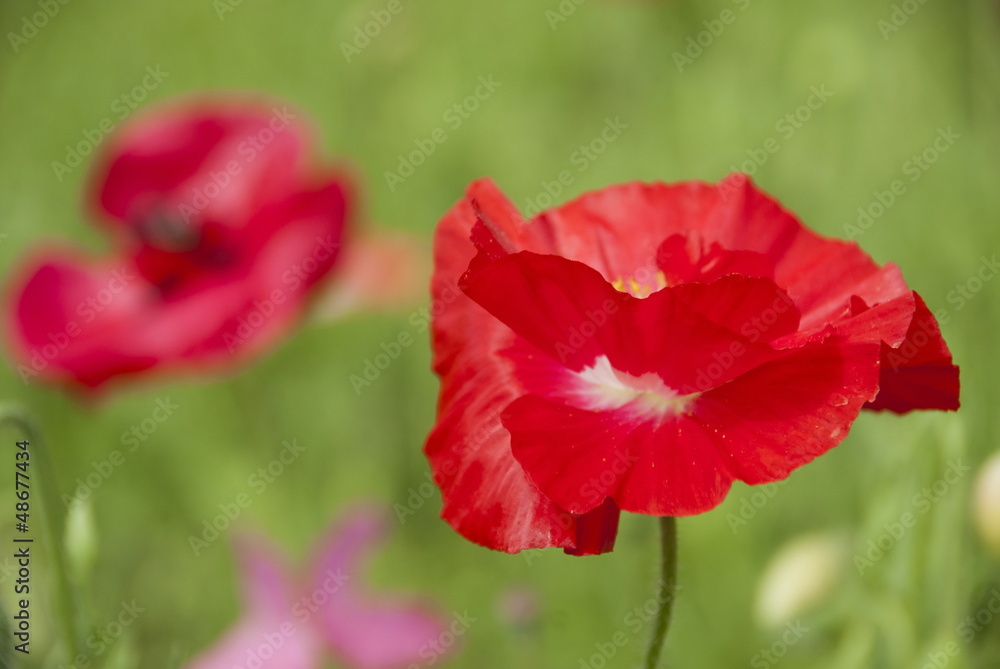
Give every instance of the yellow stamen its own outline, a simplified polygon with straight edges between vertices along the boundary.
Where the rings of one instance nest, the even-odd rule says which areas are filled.
[[[653,293],[668,286],[668,282],[666,276],[662,270],[657,270],[652,276],[644,267],[644,271],[638,276],[645,274],[647,278],[645,282],[640,280],[635,277],[621,277],[617,278],[612,282],[612,286],[620,292],[624,292],[641,299],[647,297]]]

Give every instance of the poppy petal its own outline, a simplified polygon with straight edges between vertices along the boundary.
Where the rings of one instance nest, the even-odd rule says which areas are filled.
[[[616,290],[596,271],[583,264],[556,256],[519,252],[488,263],[483,261],[466,275],[462,288],[472,299],[539,350],[576,373],[591,367],[600,356],[607,357],[616,370],[638,377],[653,371],[675,390],[690,387],[702,390],[726,381],[757,364],[771,349],[755,344],[728,328],[743,323],[752,324],[751,315],[768,309],[776,300],[787,306],[781,327],[786,330],[797,315],[771,281],[731,275],[703,288],[683,286],[663,289],[641,300]],[[710,315],[726,325],[717,324],[696,310],[701,303]],[[699,295],[718,296],[718,303],[698,300]],[[719,372],[709,375],[710,368]]]
[[[386,515],[373,509],[360,509],[351,512],[338,528],[334,530],[320,552],[312,580],[316,593],[323,592],[328,595],[316,612],[319,627],[329,645],[339,657],[351,666],[360,669],[393,669],[405,667],[422,660],[421,651],[425,651],[447,630],[442,621],[424,607],[402,598],[383,596],[376,598],[367,594],[361,581],[368,554],[386,538]]]
[[[953,363],[951,354],[942,336],[936,319],[920,296],[914,292],[915,310],[904,340],[895,346],[883,340],[881,352],[882,360],[879,394],[866,408],[904,413],[918,409],[957,410],[959,406],[959,369]]]
[[[799,311],[788,294],[769,279],[729,275],[724,276],[709,283],[687,283],[671,288],[672,295],[711,321],[745,337],[752,343],[773,341],[797,331],[800,318]]]
[[[309,628],[296,621],[291,612],[293,590],[285,566],[270,546],[260,539],[242,538],[236,542],[238,570],[246,611],[243,618],[215,644],[186,665],[188,669],[230,669],[235,666],[245,666],[252,661],[262,669],[316,669],[320,660],[320,644]]]
[[[468,237],[478,217],[468,197],[448,212],[434,235],[435,272],[432,279],[434,368],[441,380],[437,423],[424,446],[445,502],[441,516],[469,540],[506,553],[554,545],[573,550],[578,544],[577,530],[583,531],[583,524],[537,492],[511,454],[509,436],[500,421],[500,413],[523,392],[510,364],[497,353],[510,347],[515,340],[513,332],[459,290],[457,282],[477,252]],[[489,182],[479,182],[473,187],[488,188]]]
[[[794,215],[756,187],[746,175],[734,174],[716,185],[693,181],[670,184],[631,183],[607,187],[540,215],[525,227],[540,226],[559,255],[593,266],[609,281],[633,275],[641,268],[657,265],[658,248],[652,248],[641,240],[667,240],[677,235],[697,235],[698,247],[710,253],[714,243],[722,252],[752,252],[763,259],[741,267],[755,276],[771,276],[763,273],[771,265],[775,282],[788,292],[802,313],[803,327],[812,327],[847,304],[852,294],[861,296],[868,304],[876,304],[908,292],[896,266],[879,267],[854,243],[823,237],[806,228]],[[740,262],[747,263],[752,256],[742,256]],[[638,242],[620,243],[624,239]]]
[[[25,382],[37,375],[47,379],[72,381],[87,387],[96,387],[114,375],[138,372],[149,368],[158,362],[158,355],[130,345],[129,333],[141,326],[150,296],[130,264],[93,263],[65,253],[54,253],[30,263],[22,281],[15,283],[9,299],[11,312],[8,336],[21,364],[18,368]]]
[[[723,249],[717,242],[706,243],[702,238],[701,234],[695,231],[690,231],[685,234],[676,234],[669,237],[660,245],[657,254],[657,265],[664,273],[668,285],[674,285],[693,282],[709,282],[729,274],[738,274],[749,277],[759,277],[774,278],[774,265],[770,258],[763,254],[750,251],[735,251]]]
[[[573,369],[580,370],[602,353],[598,340],[593,335],[574,338],[573,333],[589,323],[591,329],[597,328],[595,320],[617,312],[630,297],[616,290],[599,273],[582,263],[566,260],[557,256],[545,256],[527,252],[520,252],[488,262],[480,256],[459,284],[464,292],[478,304],[539,349]]]
[[[260,205],[285,192],[301,178],[300,163],[308,143],[296,113],[285,107],[255,103],[244,105],[202,103],[202,107],[177,109],[168,106],[144,113],[110,139],[102,167],[95,172],[96,182],[101,184],[97,194],[97,205],[119,225],[137,225],[154,212],[191,223],[207,220],[223,221],[229,224],[246,220]]]
[[[786,352],[774,361],[760,366],[729,383],[709,391],[697,402],[693,417],[717,436],[716,445],[736,477],[750,484],[761,484],[783,479],[793,470],[825,452],[843,440],[864,404],[872,399],[878,391],[878,345],[850,342],[838,337],[832,337],[825,342]]]
[[[516,400],[504,414],[504,422],[511,433],[513,453],[545,496],[573,512],[587,512],[610,496],[621,510],[644,514],[680,516],[701,513],[721,503],[736,477],[754,485],[778,480],[842,441],[861,408],[875,391],[878,370],[876,345],[848,344],[836,338],[824,344],[779,354],[776,359],[698,397],[682,412],[656,415],[636,410],[632,404],[612,410],[588,411],[530,394]]]

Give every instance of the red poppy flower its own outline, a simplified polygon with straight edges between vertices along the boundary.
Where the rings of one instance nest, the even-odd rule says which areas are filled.
[[[443,517],[470,540],[506,552],[556,545],[576,554],[601,553],[612,549],[620,510],[657,516],[701,514],[721,503],[735,479],[754,485],[777,481],[842,441],[861,409],[957,409],[959,376],[932,314],[891,263],[879,268],[855,243],[819,237],[739,174],[716,186],[697,182],[612,186],[525,221],[490,181],[478,181],[440,223],[435,238],[433,366],[441,379],[437,422],[425,447],[444,497]]]
[[[220,364],[247,357],[272,344],[296,320],[311,289],[335,266],[349,206],[344,178],[329,170],[315,170],[305,159],[310,140],[296,113],[284,107],[225,103],[165,108],[147,114],[112,138],[93,187],[93,209],[116,242],[116,254],[102,261],[91,261],[71,252],[45,253],[27,266],[13,288],[10,337],[21,361],[18,369],[25,382],[36,376],[96,387],[116,376],[163,366]]]

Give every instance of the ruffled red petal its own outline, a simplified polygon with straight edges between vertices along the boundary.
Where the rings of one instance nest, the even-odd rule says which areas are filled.
[[[308,141],[297,113],[281,106],[214,104],[205,103],[202,109],[165,107],[149,112],[110,138],[103,166],[95,172],[97,205],[119,225],[136,226],[153,213],[193,224],[208,220],[236,226],[247,220],[261,205],[285,194],[303,178],[301,162]]]
[[[785,478],[793,470],[827,451],[844,439],[865,402],[870,401],[878,393],[878,345],[853,343],[835,336],[820,344],[811,344],[799,350],[785,351],[778,359],[758,367],[732,382],[707,392],[697,404],[692,416],[715,436],[714,440],[734,476],[749,484],[761,484]]]
[[[126,262],[119,265],[90,263],[70,254],[56,254],[35,260],[22,274],[23,278],[15,282],[9,296],[8,338],[18,360],[17,372],[26,383],[38,377],[50,380],[75,382],[87,387],[96,387],[115,375],[140,372],[157,364],[159,356],[134,344],[128,334],[142,326],[148,303],[155,298],[146,291],[133,266]]]
[[[676,234],[669,237],[660,245],[657,254],[657,264],[669,285],[674,285],[693,282],[709,282],[728,274],[738,274],[749,277],[761,277],[774,278],[774,265],[770,258],[763,254],[750,251],[735,251],[724,249],[716,242],[706,243],[699,232],[691,231],[684,235]]]
[[[865,408],[903,413],[919,409],[955,410],[959,409],[959,371],[943,338],[935,318],[919,295],[913,291],[912,296],[915,303],[915,310],[903,340],[894,345],[888,340],[883,340],[881,347],[882,362],[879,395]]]
[[[713,243],[728,252],[752,252],[769,260],[776,283],[790,294],[803,315],[803,327],[811,327],[843,308],[855,294],[872,305],[908,292],[895,266],[880,269],[855,243],[822,237],[803,226],[799,220],[772,198],[755,188],[747,176],[736,174],[717,185],[691,181],[674,184],[624,184],[589,193],[572,202],[539,215],[528,227],[539,226],[535,236],[550,240],[546,248],[525,247],[540,252],[552,252],[582,262],[600,271],[609,281],[634,275],[642,267],[656,266],[657,246],[675,235],[698,235],[698,262],[704,251],[710,260]],[[750,266],[753,273],[762,272],[766,267],[759,259]],[[747,255],[739,260],[745,269],[751,257]]]
[[[770,280],[729,275],[711,284],[665,288],[642,300],[614,289],[599,273],[581,263],[550,255],[520,252],[489,261],[482,250],[463,279],[462,288],[477,303],[535,347],[570,370],[579,371],[591,365],[599,356],[606,355],[615,369],[638,377],[653,371],[674,389],[694,388],[702,390],[725,382],[759,363],[767,349],[734,332],[753,325],[753,315],[766,313],[776,302],[785,307],[781,315],[774,311],[776,332],[786,331],[798,321],[794,306],[787,305],[787,298]],[[707,370],[719,368],[717,373],[708,374]]]
[[[553,546],[586,552],[610,551],[615,525],[605,515],[603,519],[577,519],[537,492],[511,454],[509,435],[500,422],[500,413],[522,393],[511,366],[499,353],[513,343],[514,333],[460,291],[457,282],[477,252],[468,238],[477,216],[471,201],[476,199],[481,209],[491,205],[504,206],[505,198],[488,182],[477,182],[470,187],[468,197],[459,202],[443,219],[434,236],[435,271],[432,279],[434,368],[441,380],[437,423],[424,448],[444,498],[443,518],[465,537],[477,543],[506,552]],[[492,219],[514,237],[518,232],[512,221],[498,215]],[[608,530],[595,532],[595,526]]]

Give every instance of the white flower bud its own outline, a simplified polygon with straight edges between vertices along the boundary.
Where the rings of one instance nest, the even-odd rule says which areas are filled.
[[[98,544],[97,535],[92,506],[89,500],[82,500],[76,499],[68,507],[65,523],[64,540],[67,556],[75,577],[82,582],[87,582],[97,557]]]
[[[1000,555],[1000,453],[996,453],[984,462],[976,477],[973,490],[973,513],[976,526],[981,539],[994,554]]]
[[[834,589],[841,578],[848,559],[849,546],[845,537],[838,533],[822,532],[803,535],[789,541],[776,553],[762,575],[758,586],[755,607],[755,618],[762,627],[775,628],[795,619],[822,602]]]

